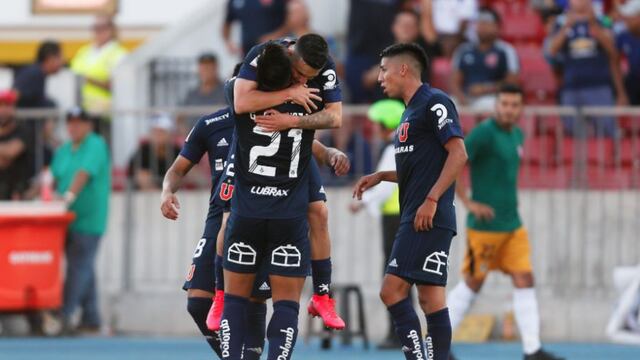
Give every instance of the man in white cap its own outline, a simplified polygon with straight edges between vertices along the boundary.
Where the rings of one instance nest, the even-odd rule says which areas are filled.
[[[129,165],[129,173],[133,178],[136,188],[142,190],[148,190],[161,189],[162,181],[165,174],[180,150],[173,138],[175,128],[173,119],[168,114],[160,114],[155,116],[151,120],[151,128],[148,140],[142,143],[137,151],[132,158]]]
[[[627,0],[624,4],[619,7],[619,11],[627,28],[616,36],[616,44],[620,52],[626,56],[628,62],[629,68],[625,78],[625,84],[630,105],[640,105],[640,0]]]

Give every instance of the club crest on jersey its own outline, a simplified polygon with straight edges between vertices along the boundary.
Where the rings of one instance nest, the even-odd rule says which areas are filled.
[[[444,271],[448,266],[448,255],[443,251],[438,252],[434,252],[427,257],[423,266],[423,271],[435,274],[442,276],[444,275]]]
[[[411,123],[404,122],[406,123],[401,123],[397,130],[398,140],[403,143],[408,139],[408,132],[410,124]]]
[[[234,185],[225,182],[221,184],[220,193],[219,192],[220,199],[224,201],[228,201],[232,198],[234,189]]]
[[[231,244],[228,250],[228,256],[227,258],[230,262],[242,265],[256,265],[256,252],[251,246],[246,244],[242,242]]]
[[[276,187],[266,186],[252,186],[251,191],[252,194],[275,197],[284,197],[288,196],[288,194],[289,190],[280,189]]]
[[[272,259],[271,263],[276,266],[289,267],[299,267],[301,262],[301,254],[297,247],[289,244],[276,248],[272,253]]]
[[[187,280],[185,281],[191,281],[193,278],[195,272],[196,266],[195,264],[192,264],[185,279]]]

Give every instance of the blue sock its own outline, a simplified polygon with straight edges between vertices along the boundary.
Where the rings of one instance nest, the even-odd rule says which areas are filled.
[[[311,260],[312,273],[312,277],[314,293],[318,295],[324,295],[330,293],[332,271],[331,258],[320,260]]]
[[[217,334],[207,328],[206,323],[206,318],[209,310],[212,304],[212,298],[192,297],[187,298],[187,310],[192,317],[194,321],[205,338],[209,345],[216,354],[221,358],[220,340]]]
[[[421,327],[419,319],[413,307],[410,297],[408,297],[403,300],[387,308],[390,313],[395,327],[395,331],[401,344],[404,355],[407,360],[413,360],[426,359],[423,340],[421,331]]]
[[[450,321],[448,308],[443,309],[426,316],[428,331],[426,339],[426,348],[428,359],[441,360],[448,360],[451,345],[452,335],[452,330]]]
[[[298,325],[299,303],[292,301],[281,300],[273,304],[274,311],[267,330],[267,335],[269,343],[268,359],[288,360],[291,359],[294,347],[296,342],[298,331]]]
[[[222,256],[218,255],[216,255],[215,262],[215,274],[216,290],[223,291],[224,291],[224,286],[223,265],[223,260]]]
[[[262,353],[263,353],[265,342],[266,328],[266,319],[267,307],[265,303],[250,302],[247,309],[247,331],[245,338],[244,347],[245,347],[243,360],[259,360]]]
[[[243,347],[247,326],[247,311],[249,300],[245,298],[228,294],[224,295],[224,308],[221,323],[220,333],[219,333],[221,345],[222,359],[238,360],[242,358]]]

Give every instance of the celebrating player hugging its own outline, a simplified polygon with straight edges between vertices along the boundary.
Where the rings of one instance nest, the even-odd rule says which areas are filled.
[[[396,171],[383,171],[362,177],[354,187],[354,196],[360,200],[363,192],[383,181],[398,182],[400,193],[401,222],[387,268],[380,295],[391,316],[406,359],[425,359],[448,360],[451,341],[451,327],[446,303],[445,286],[447,282],[448,258],[451,241],[456,232],[454,197],[455,180],[465,164],[467,157],[457,112],[453,103],[446,94],[421,82],[421,75],[427,64],[427,56],[417,44],[395,44],[382,51],[378,80],[388,97],[403,99],[406,105],[395,139],[395,149]],[[425,344],[422,339],[421,325],[409,297],[409,291],[414,283],[417,287],[420,305],[426,316],[428,331]]]

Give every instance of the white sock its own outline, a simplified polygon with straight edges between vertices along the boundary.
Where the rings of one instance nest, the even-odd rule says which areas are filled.
[[[524,288],[522,289],[515,289],[513,296],[514,312],[517,324],[523,345],[523,350],[526,355],[533,354],[541,348],[540,333],[540,319],[538,309],[538,305],[534,288]]]
[[[464,281],[461,281],[451,292],[450,290],[447,300],[447,305],[449,309],[449,313],[452,330],[455,330],[459,323],[463,320],[465,315],[469,309],[477,294],[471,290]]]

